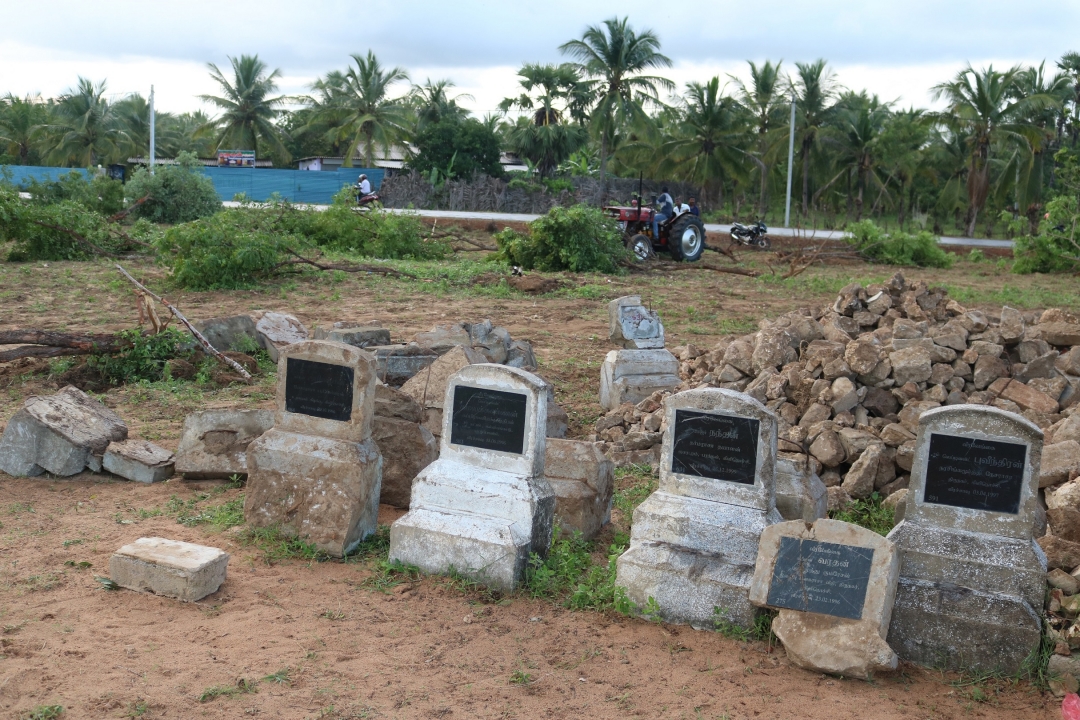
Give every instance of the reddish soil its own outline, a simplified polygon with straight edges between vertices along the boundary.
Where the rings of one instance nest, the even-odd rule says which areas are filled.
[[[407,718],[660,717],[683,718],[1053,718],[1059,702],[1025,682],[977,681],[910,666],[871,683],[823,677],[789,666],[781,648],[622,617],[564,610],[556,603],[517,595],[497,600],[432,577],[383,592],[366,583],[376,570],[372,560],[342,562],[268,561],[264,553],[227,532],[180,525],[165,509],[170,497],[194,499],[193,488],[175,479],[151,488],[84,474],[67,480],[0,479],[0,715],[19,719],[41,705],[64,705],[64,718],[242,718]],[[193,319],[261,309],[291,311],[309,325],[378,318],[398,340],[438,323],[489,318],[535,345],[542,374],[555,383],[557,399],[571,413],[571,433],[581,437],[601,411],[596,401],[598,365],[607,349],[605,300],[637,291],[662,312],[671,346],[690,341],[707,347],[726,332],[748,332],[758,319],[829,299],[838,277],[883,278],[891,268],[845,267],[808,271],[805,283],[789,286],[699,270],[589,280],[582,297],[493,295],[466,282],[444,286],[358,275],[334,283],[325,276],[274,282],[257,291],[169,294]],[[0,263],[0,327],[111,331],[134,325],[135,311],[128,289],[104,262],[14,266]],[[116,548],[141,536],[161,536],[219,546],[232,553],[228,580],[220,592],[194,605],[127,591],[104,591],[94,577],[108,574],[108,558]],[[131,434],[175,448],[184,415],[202,407],[270,405],[273,377],[251,386],[123,386],[103,396],[129,423]],[[56,390],[56,379],[29,371],[45,363],[0,365],[0,421],[7,419],[28,395]],[[1001,286],[985,264],[944,272],[906,274],[965,287]],[[1069,280],[1004,278],[1024,291],[1057,290],[1063,302],[1076,302]],[[256,692],[197,699],[215,685],[235,689],[240,679],[258,681]],[[161,268],[129,263],[150,284],[161,287]],[[205,502],[217,505],[242,491],[229,490]],[[288,682],[262,679],[287,667]],[[379,522],[389,523],[401,512],[385,508]],[[585,282],[580,278],[561,276],[570,289]],[[616,514],[615,526],[625,532],[629,520]]]

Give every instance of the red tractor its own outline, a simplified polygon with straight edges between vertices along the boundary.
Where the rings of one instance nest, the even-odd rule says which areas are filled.
[[[702,255],[705,245],[706,232],[700,217],[685,211],[659,224],[657,237],[653,237],[653,217],[656,212],[653,208],[641,207],[639,199],[634,199],[630,206],[607,206],[604,211],[617,221],[623,232],[625,244],[640,262],[652,257],[656,251],[667,250],[676,261],[697,261]]]

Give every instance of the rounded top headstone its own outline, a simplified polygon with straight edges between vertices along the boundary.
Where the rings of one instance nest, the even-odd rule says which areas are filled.
[[[364,442],[370,437],[374,412],[374,393],[376,377],[376,361],[370,353],[343,343],[324,340],[310,340],[289,345],[281,350],[278,362],[277,406],[275,416],[275,428],[283,431],[347,441]]]
[[[1030,540],[1034,535],[1038,511],[1038,486],[1044,433],[1033,423],[1020,415],[989,406],[966,404],[931,409],[920,417],[904,521],[923,525]]]
[[[669,493],[753,508],[768,512],[775,508],[775,472],[777,440],[777,418],[765,406],[746,394],[724,389],[705,388],[686,391],[667,397],[664,401],[666,427],[662,447],[659,489]]]

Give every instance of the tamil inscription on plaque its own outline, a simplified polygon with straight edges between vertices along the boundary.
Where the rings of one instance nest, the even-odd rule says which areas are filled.
[[[924,502],[971,509],[1014,514],[1018,514],[1025,469],[1027,446],[1022,444],[932,433],[930,441],[925,476]]]
[[[453,411],[451,422],[451,443],[484,449],[523,454],[526,418],[527,398],[525,394],[458,385],[454,388]]]
[[[290,413],[302,414],[325,419],[347,422],[351,419],[353,400],[354,368],[346,366],[288,357],[287,361],[285,387],[285,410]]]
[[[768,606],[825,614],[850,619],[861,620],[874,553],[872,548],[802,539],[782,536],[768,592]]]
[[[760,425],[758,419],[678,409],[675,413],[675,422],[672,452],[672,472],[750,485],[754,484],[756,476]]]

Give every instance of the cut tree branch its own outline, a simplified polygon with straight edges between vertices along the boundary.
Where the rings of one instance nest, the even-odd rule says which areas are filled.
[[[209,342],[174,305],[152,292],[140,283],[123,268],[118,263],[114,266],[140,290],[164,305],[189,330],[205,351],[212,355],[221,362],[233,368],[246,380],[251,380],[252,376],[240,364],[224,355],[212,346]]]
[[[0,364],[23,358],[47,358],[72,355],[81,355],[88,354],[92,351],[79,348],[48,346],[40,345],[26,345],[10,350],[0,351]]]
[[[324,271],[339,270],[344,272],[380,274],[395,277],[403,277],[415,280],[419,278],[415,275],[383,266],[362,264],[340,263],[320,263],[315,260],[306,258],[291,250],[287,252],[296,259],[282,262],[272,268],[275,270],[285,266],[308,265]]]

